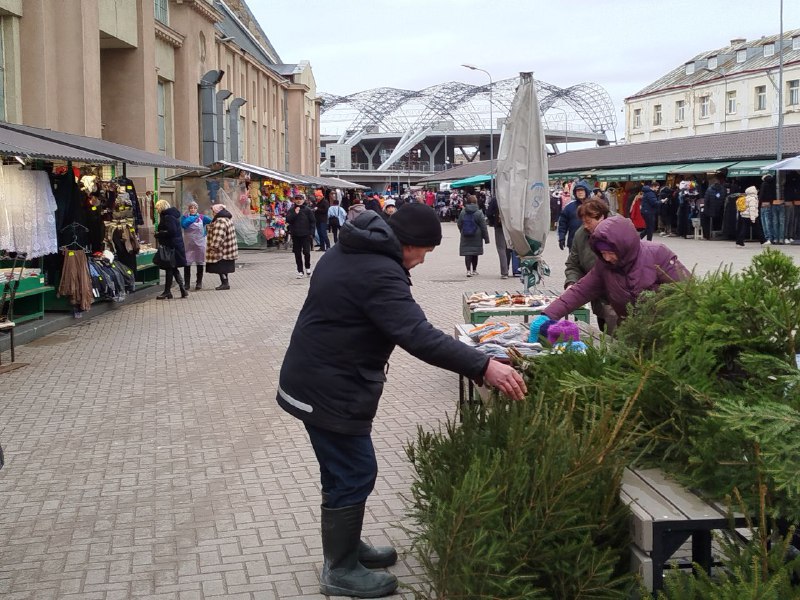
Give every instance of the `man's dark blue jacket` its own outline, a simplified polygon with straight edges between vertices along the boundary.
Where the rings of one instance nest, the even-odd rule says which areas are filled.
[[[366,211],[353,220],[345,222],[338,241],[319,261],[311,279],[309,293],[299,315],[281,368],[277,401],[284,410],[313,426],[344,434],[369,435],[386,379],[389,358],[396,345],[427,363],[479,380],[488,366],[487,356],[433,327],[411,295],[409,272],[403,267],[401,245],[388,223],[373,211]]]

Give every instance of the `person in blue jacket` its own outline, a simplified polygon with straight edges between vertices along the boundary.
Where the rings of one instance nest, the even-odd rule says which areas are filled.
[[[321,594],[365,598],[389,596],[398,586],[396,576],[384,571],[370,571],[393,565],[398,557],[394,547],[374,548],[360,540],[366,501],[377,479],[377,462],[370,434],[388,371],[388,361],[396,346],[428,363],[492,385],[512,399],[523,399],[526,389],[522,377],[512,367],[499,362],[433,327],[411,294],[410,270],[425,261],[425,255],[441,243],[442,229],[436,212],[423,203],[406,204],[386,220],[373,211],[365,211],[343,225],[338,242],[320,258],[311,280],[308,295],[298,317],[280,371],[277,402],[285,411],[303,422],[319,465],[322,491],[321,521],[323,564],[320,582]]]
[[[201,290],[204,272],[206,249],[206,226],[212,222],[211,218],[206,215],[199,213],[197,203],[193,201],[189,203],[187,211],[181,219],[181,226],[183,230],[186,264],[184,271],[185,286],[190,288],[191,266],[196,265],[197,273],[195,290]]]
[[[651,242],[656,228],[658,216],[660,209],[660,202],[658,196],[658,186],[657,182],[653,182],[649,185],[642,186],[641,214],[645,222],[645,229],[640,238],[646,237]]]
[[[591,189],[586,181],[580,180],[573,185],[572,194],[574,199],[565,206],[560,215],[558,221],[558,233],[559,247],[562,251],[566,247],[571,249],[574,237],[576,232],[582,225],[582,221],[577,214],[577,208],[591,195]]]

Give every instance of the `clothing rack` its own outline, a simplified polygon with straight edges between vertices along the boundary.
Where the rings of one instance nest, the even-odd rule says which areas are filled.
[[[73,236],[73,240],[61,247],[63,249],[71,247],[75,247],[84,251],[88,252],[87,248],[78,243],[78,232],[80,231],[89,232],[88,228],[77,222],[74,222],[61,229],[61,232],[71,230]]]

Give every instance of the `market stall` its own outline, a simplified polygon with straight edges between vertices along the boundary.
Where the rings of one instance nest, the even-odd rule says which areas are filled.
[[[149,191],[140,196],[127,172],[128,165],[154,168],[154,180],[158,182],[158,168],[203,168],[186,162],[99,139],[15,124],[0,123],[3,138],[0,149],[4,164],[0,168],[0,249],[7,259],[0,264],[6,270],[1,289],[12,285],[14,293],[6,295],[17,302],[10,311],[17,323],[42,317],[45,310],[72,310],[77,317],[99,300],[123,301],[133,290],[159,283],[159,271],[151,262],[156,249],[142,240],[141,229],[157,197],[157,192]],[[8,261],[19,262],[19,256],[25,258],[22,268],[16,271]]]
[[[197,202],[201,212],[209,211],[212,204],[223,203],[232,214],[239,247],[252,249],[285,246],[288,234],[285,216],[291,205],[291,197],[299,191],[310,197],[319,189],[361,189],[365,187],[339,179],[295,174],[241,162],[223,161],[211,165],[207,174],[190,171],[181,172],[167,179],[178,183],[178,197],[183,209],[192,201]]]

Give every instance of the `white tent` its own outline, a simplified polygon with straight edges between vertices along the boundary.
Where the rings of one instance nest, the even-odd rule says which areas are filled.
[[[794,157],[788,158],[772,164],[760,168],[765,171],[782,170],[800,170],[800,156],[796,156]]]

